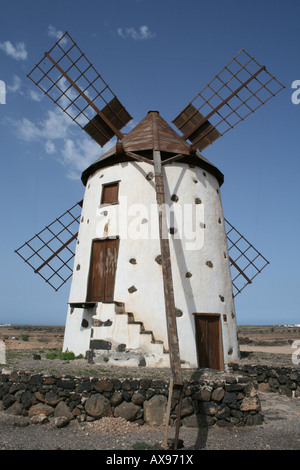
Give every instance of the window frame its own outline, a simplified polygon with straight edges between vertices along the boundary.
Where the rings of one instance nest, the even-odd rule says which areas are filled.
[[[115,205],[119,204],[119,186],[120,180],[115,180],[117,181],[112,181],[108,183],[103,183],[102,186],[100,202],[100,207],[103,207],[111,205]],[[117,189],[117,194],[116,201],[112,202],[103,202],[104,198],[105,190],[106,187],[112,186],[115,185],[116,185]]]

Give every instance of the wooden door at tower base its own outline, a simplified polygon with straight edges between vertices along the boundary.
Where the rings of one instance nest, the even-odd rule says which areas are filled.
[[[195,320],[196,345],[197,349],[198,363],[198,368],[207,368],[219,370],[223,370],[224,368],[223,362],[222,345],[221,330],[220,315],[216,314],[199,314],[194,314]]]
[[[118,255],[119,239],[104,239],[102,240],[93,240],[92,246],[89,275],[87,301],[89,302],[114,301],[114,289]]]

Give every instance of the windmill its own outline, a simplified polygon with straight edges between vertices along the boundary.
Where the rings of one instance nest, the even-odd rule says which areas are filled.
[[[223,182],[223,174],[200,153],[284,88],[280,82],[243,49],[213,79],[183,110],[172,122],[182,135],[178,134],[156,111],[149,111],[145,118],[126,135],[121,132],[132,118],[105,81],[66,31],[61,38],[33,69],[28,76],[52,101],[102,147],[112,139],[112,148],[82,173],[82,181],[86,188],[82,199],[15,251],[38,274],[56,290],[72,278],[66,326],[64,348],[89,354],[95,359],[130,365],[171,366],[173,385],[182,387],[182,364],[186,367],[207,367],[221,370],[239,354],[237,339],[234,299],[269,263],[223,215],[219,188]],[[150,210],[150,203],[155,205],[153,226],[157,225],[157,240],[133,240],[120,234],[121,227],[117,224],[124,210],[124,198],[130,206],[140,201]],[[199,245],[186,249],[178,233],[179,208],[192,205]],[[149,219],[144,216],[139,219],[139,231],[150,224]],[[174,207],[173,220],[167,210],[170,206]]]

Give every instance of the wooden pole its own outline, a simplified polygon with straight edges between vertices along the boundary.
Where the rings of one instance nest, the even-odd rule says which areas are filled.
[[[171,409],[171,405],[173,386],[175,386],[183,392],[183,382],[180,359],[179,345],[176,318],[171,261],[165,202],[165,195],[161,156],[159,142],[159,137],[156,119],[157,114],[153,111],[152,115],[153,133],[153,154],[155,181],[156,197],[158,206],[159,220],[159,233],[161,252],[163,281],[165,304],[166,318],[170,359],[170,364],[172,375],[170,386],[167,410],[168,410],[167,417],[165,440],[164,446],[167,446],[167,436],[169,424],[169,414]],[[174,445],[174,449],[177,449],[180,421],[180,416],[176,421],[176,425]]]
[[[170,362],[174,384],[179,386],[183,384],[180,362],[180,358],[178,337],[175,310],[175,306],[172,275],[167,221],[165,207],[165,196],[160,151],[154,150],[153,154],[154,160],[155,183],[156,189],[156,196],[158,205],[159,217],[159,229],[162,264],[163,279],[167,327],[169,348]]]
[[[166,451],[167,448],[168,436],[170,417],[171,407],[171,403],[173,391],[173,378],[171,378],[169,388],[169,392],[167,408],[166,417],[166,421],[165,438],[163,447]]]

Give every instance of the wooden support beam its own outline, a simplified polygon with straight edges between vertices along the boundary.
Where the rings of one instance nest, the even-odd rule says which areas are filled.
[[[182,154],[178,154],[174,156],[167,159],[163,161],[162,160],[162,165],[164,165],[168,163],[172,163],[172,162],[185,157],[187,156]]]
[[[231,257],[229,257],[229,260],[232,264],[239,272],[247,281],[250,285],[252,282],[246,275],[238,265],[233,261]]]
[[[147,158],[141,156],[135,153],[128,151],[127,152],[126,150],[125,155],[133,158],[137,160],[146,163],[150,163],[148,164],[154,165],[154,162],[151,160]]]
[[[46,265],[56,256],[67,246],[75,239],[77,238],[78,234],[78,232],[75,234],[65,243],[54,253],[36,269],[35,268],[34,272],[37,273]]]
[[[153,154],[155,178],[156,196],[159,214],[159,228],[162,265],[165,303],[167,328],[169,345],[170,363],[173,379],[175,385],[183,385],[180,361],[179,345],[176,320],[174,295],[169,242],[167,221],[165,209],[165,195],[160,151],[154,149]]]

